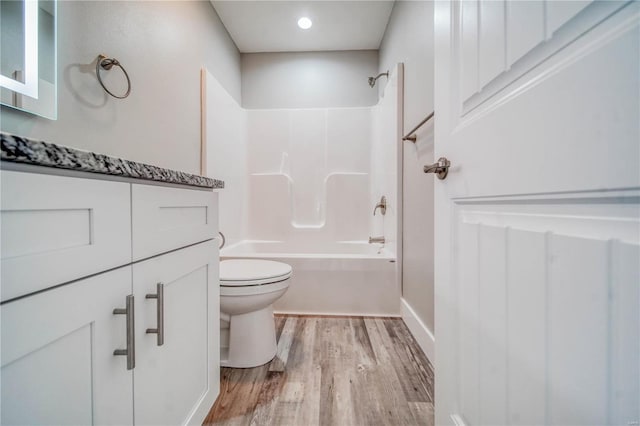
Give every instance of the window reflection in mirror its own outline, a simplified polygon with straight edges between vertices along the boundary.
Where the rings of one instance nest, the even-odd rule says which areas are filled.
[[[55,120],[57,115],[56,64],[56,0],[1,0],[0,5],[0,52],[0,102],[4,105]]]

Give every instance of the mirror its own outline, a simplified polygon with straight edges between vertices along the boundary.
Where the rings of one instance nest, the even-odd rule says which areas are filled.
[[[0,73],[0,103],[7,106],[51,119],[57,119],[57,94],[56,85],[57,81],[56,48],[56,0],[1,0],[0,5]]]

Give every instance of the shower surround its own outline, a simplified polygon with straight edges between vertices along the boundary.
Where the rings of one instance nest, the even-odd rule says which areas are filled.
[[[377,105],[371,107],[249,110],[242,109],[209,73],[206,77],[206,97],[207,173],[225,180],[226,189],[220,193],[220,228],[227,238],[227,247],[220,252],[223,257],[248,257],[278,259],[294,265],[294,278],[289,291],[275,306],[277,311],[293,313],[398,315],[400,310],[399,259],[400,180],[399,167],[401,148],[400,141],[402,69],[400,65],[392,71],[383,96]],[[389,204],[385,215],[373,214],[373,209],[383,194]],[[385,236],[386,244],[368,244],[369,236]]]
[[[318,242],[354,240],[366,240],[370,227],[370,177],[369,145],[371,138],[370,108],[342,108],[338,109],[272,110],[247,110],[249,192],[248,238],[255,240],[282,240],[293,241],[312,240]]]

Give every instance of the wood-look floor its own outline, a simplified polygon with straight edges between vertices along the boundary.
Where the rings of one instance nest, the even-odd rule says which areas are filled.
[[[281,426],[334,425],[434,425],[433,368],[400,318],[287,316],[275,316],[278,339],[278,355],[269,363],[260,367],[249,369],[222,368],[220,396],[205,420],[204,425],[274,425]]]

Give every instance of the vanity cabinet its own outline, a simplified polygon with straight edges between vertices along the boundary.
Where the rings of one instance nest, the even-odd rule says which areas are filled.
[[[219,259],[217,235],[217,192],[186,187],[171,187],[2,170],[1,216],[2,266],[10,271],[2,271],[0,406],[1,424],[118,424],[201,424],[219,393]]]
[[[214,401],[213,395],[218,393],[219,371],[218,330],[210,330],[210,324],[218,324],[219,313],[218,268],[218,254],[217,241],[209,241],[147,260],[133,265],[133,292],[137,304],[135,313],[136,335],[136,366],[134,370],[135,386],[134,390],[135,424],[156,425],[173,425],[184,424],[191,418],[203,420]],[[162,325],[158,327],[158,313],[162,314]],[[159,329],[159,333],[147,333],[147,329]],[[159,284],[162,297],[157,298]],[[151,294],[155,298],[146,298]]]
[[[126,370],[126,361],[113,355],[113,350],[126,348],[126,318],[113,314],[113,308],[124,308],[126,296],[131,294],[131,265],[121,268],[5,304],[0,307],[1,335],[1,422],[5,425],[30,424],[86,425],[91,424],[131,424],[133,409],[133,370]]]

